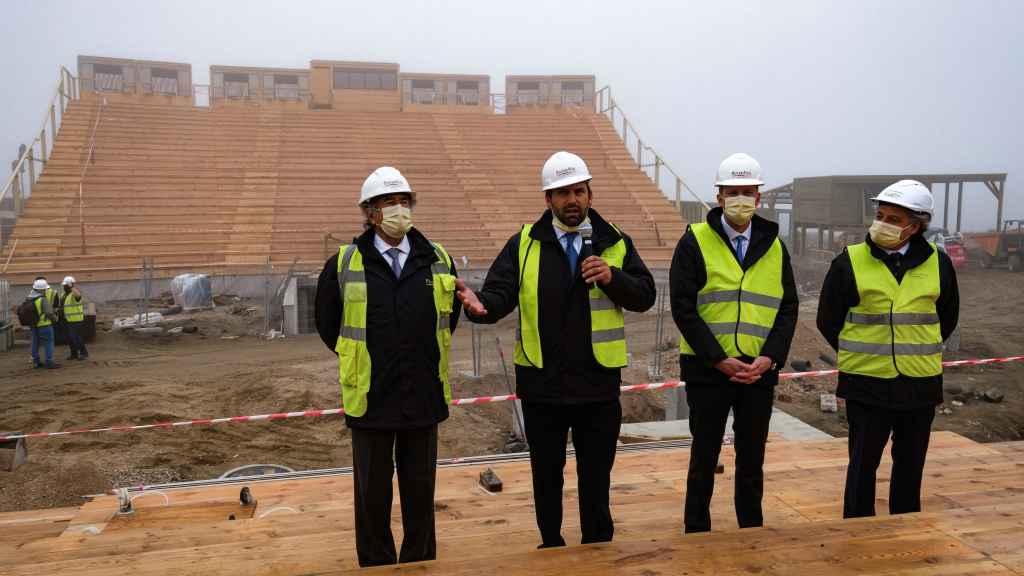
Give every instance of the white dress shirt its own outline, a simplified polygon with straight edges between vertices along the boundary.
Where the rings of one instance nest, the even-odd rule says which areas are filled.
[[[567,249],[566,243],[562,238],[569,233],[552,224],[554,230],[557,238],[564,251]],[[583,242],[582,235],[577,232],[573,243],[577,253],[580,254],[582,250]]]
[[[744,237],[744,257],[750,246],[751,233],[753,225],[752,222],[747,226],[744,232],[739,232],[734,229],[723,214],[721,217],[722,226],[727,235],[734,252],[736,251],[736,238],[741,236]]]
[[[407,234],[403,238],[398,246],[392,246],[382,239],[379,235],[375,234],[374,239],[374,245],[391,268],[392,264],[392,257],[386,252],[392,248],[396,248],[400,251],[399,256],[399,269],[403,268],[411,249]]]
[[[895,250],[885,249],[887,248],[882,248],[889,256],[895,253],[899,253],[901,255],[905,256],[909,248],[910,243],[908,240],[901,248]]]

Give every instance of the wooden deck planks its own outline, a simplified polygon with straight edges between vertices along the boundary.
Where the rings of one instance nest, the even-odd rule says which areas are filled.
[[[688,455],[686,450],[626,453],[619,455],[613,476],[612,511],[617,523],[615,543],[534,551],[537,541],[528,461],[491,464],[505,483],[505,492],[491,496],[476,487],[479,465],[439,469],[436,510],[440,561],[401,568],[419,573],[458,574],[503,571],[513,574],[686,574],[792,573],[798,566],[800,573],[1010,574],[1024,569],[1024,450],[1014,445],[980,445],[951,433],[934,433],[923,490],[924,513],[892,517],[885,515],[889,463],[879,471],[878,518],[840,520],[846,448],[844,439],[804,443],[771,443],[766,456],[765,529],[737,531],[732,506],[732,448],[722,449],[727,473],[719,476],[712,508],[713,534],[681,536],[682,501]],[[249,484],[259,503],[251,518],[219,519],[238,507],[239,485],[168,491],[169,507],[159,495],[136,499],[137,516],[114,519],[115,497],[101,497],[76,509],[0,514],[0,574],[247,574],[340,574],[355,569],[351,477],[334,477]],[[563,533],[570,544],[580,542],[573,463],[567,465]],[[402,540],[397,498],[393,521],[397,541]],[[262,518],[261,514],[280,506],[289,507]],[[82,531],[91,526],[101,533]]]

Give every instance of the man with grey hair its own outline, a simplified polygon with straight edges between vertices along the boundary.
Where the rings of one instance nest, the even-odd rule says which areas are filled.
[[[435,559],[436,555],[434,501],[438,424],[447,418],[451,394],[448,375],[448,354],[461,307],[455,296],[455,268],[451,258],[441,245],[430,241],[411,224],[415,193],[403,175],[393,167],[379,167],[365,180],[358,204],[365,218],[365,232],[329,259],[320,275],[315,303],[316,327],[324,343],[338,356],[340,384],[346,422],[352,441],[356,546],[360,567]],[[397,468],[404,538],[398,555],[391,529],[392,479]]]
[[[933,198],[929,189],[918,181],[902,180],[887,187],[876,197],[877,211],[865,242],[850,246],[834,259],[822,286],[816,324],[828,343],[838,351],[838,396],[845,399],[849,433],[849,460],[844,497],[844,518],[874,516],[876,471],[891,435],[893,465],[889,494],[889,514],[921,511],[920,489],[935,407],[943,402],[942,375],[942,345],[958,324],[959,296],[955,270],[949,257],[923,238],[933,212]]]

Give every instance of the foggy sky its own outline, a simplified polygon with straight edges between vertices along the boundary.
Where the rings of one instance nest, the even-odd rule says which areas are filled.
[[[404,72],[489,73],[493,92],[503,91],[505,74],[594,73],[599,87],[611,84],[615,97],[646,140],[705,198],[712,198],[714,172],[721,158],[735,151],[746,151],[761,160],[769,187],[786,183],[794,177],[859,173],[1008,172],[1006,217],[1024,217],[1024,125],[1020,102],[1024,91],[1023,1],[1005,1],[607,2],[226,2],[109,2],[4,2],[0,58],[7,84],[0,96],[0,159],[6,167],[39,126],[62,64],[75,73],[77,54],[190,62],[195,84],[209,84],[209,64],[307,68],[311,59],[397,61]],[[995,200],[981,184],[967,186],[965,228],[988,228],[994,224]]]

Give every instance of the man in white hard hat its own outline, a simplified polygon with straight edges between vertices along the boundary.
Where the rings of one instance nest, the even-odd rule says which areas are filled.
[[[62,281],[63,290],[61,310],[61,315],[64,321],[66,337],[69,348],[68,360],[78,360],[83,361],[87,359],[89,355],[84,343],[83,324],[85,318],[84,309],[84,303],[81,291],[77,286],[74,277],[66,276]]]
[[[686,381],[686,399],[690,409],[689,424],[693,441],[689,462],[684,515],[685,533],[711,531],[710,506],[719,456],[728,416],[732,410],[735,453],[735,509],[739,528],[763,526],[763,461],[778,373],[786,361],[797,322],[798,298],[788,251],[778,236],[778,224],[756,215],[763,180],[760,164],[748,154],[738,153],[727,157],[719,167],[716,180],[718,206],[709,212],[705,222],[691,224],[677,244],[669,273],[672,315],[680,331],[680,378]]]
[[[315,303],[315,324],[324,343],[339,356],[339,376],[346,421],[352,437],[356,546],[360,566],[368,566],[435,559],[436,555],[434,500],[438,424],[447,418],[451,396],[448,373],[448,354],[461,306],[455,295],[455,266],[441,245],[430,241],[411,224],[417,196],[404,176],[394,167],[379,167],[364,182],[358,204],[365,218],[365,232],[329,259],[320,275]],[[404,538],[398,555],[391,530],[392,479],[397,465]]]
[[[511,237],[490,268],[481,291],[477,295],[460,280],[458,293],[472,322],[495,323],[518,307],[519,326],[515,351],[516,394],[522,401],[525,430],[530,453],[536,517],[543,547],[565,546],[561,533],[563,472],[569,431],[576,450],[582,543],[611,541],[615,529],[609,508],[610,479],[621,421],[620,371],[628,362],[623,309],[642,313],[651,307],[656,296],[654,280],[628,236],[592,209],[591,175],[583,159],[564,150],[551,156],[542,168],[542,186],[548,208],[539,219]]]
[[[949,257],[924,239],[934,209],[931,190],[916,180],[900,180],[871,199],[877,202],[875,218],[863,243],[852,245],[833,260],[821,290],[816,324],[824,337],[838,353],[838,397],[845,398],[850,456],[844,495],[844,517],[874,516],[876,471],[887,442],[891,434],[893,466],[889,494],[890,514],[920,511],[920,485],[936,406],[942,403],[942,344],[958,325],[959,295],[955,270]]]
[[[54,349],[54,336],[53,325],[58,319],[52,303],[52,296],[53,292],[46,280],[38,277],[34,282],[31,290],[26,300],[26,304],[34,308],[36,320],[34,326],[30,326],[31,336],[31,354],[34,366],[38,368],[56,368],[60,366],[53,361]],[[40,348],[43,348],[43,358],[40,357]]]

